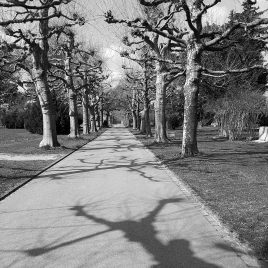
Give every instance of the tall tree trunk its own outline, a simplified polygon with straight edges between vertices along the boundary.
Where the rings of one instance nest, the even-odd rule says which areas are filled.
[[[113,115],[111,111],[110,113],[109,116],[110,114],[109,119],[109,125],[112,126],[113,124],[114,119],[113,121]]]
[[[99,130],[101,127],[100,119],[99,104],[97,104],[96,107],[96,116],[97,126]]]
[[[73,79],[73,74],[71,64],[72,56],[72,52],[74,48],[74,36],[72,32],[70,32],[68,36],[68,42],[67,47],[65,53],[65,70],[66,76],[65,74],[65,79],[67,83],[67,87],[69,98],[69,108],[70,128],[70,132],[69,137],[74,138],[80,137],[79,136],[78,116],[77,101],[77,93],[74,86]]]
[[[103,103],[103,97],[101,97],[100,100],[100,127],[103,127],[104,116]]]
[[[228,130],[225,123],[225,116],[223,115],[221,119],[218,122],[219,132],[219,136],[222,137],[226,137],[227,139],[228,135]]]
[[[146,105],[146,107],[144,111],[145,113],[144,118],[145,116],[145,132],[147,137],[151,137],[152,135],[150,121],[150,116],[149,111],[150,113],[149,105]]]
[[[86,135],[90,133],[89,122],[89,105],[88,90],[85,88],[83,91],[82,100],[83,116],[83,134]]]
[[[55,147],[60,145],[57,140],[56,125],[56,117],[55,108],[49,88],[47,80],[48,60],[48,53],[49,47],[47,38],[48,34],[48,20],[43,20],[38,23],[39,27],[40,39],[39,43],[31,44],[32,58],[32,78],[35,85],[36,92],[41,106],[43,118],[43,138],[38,147]],[[40,13],[40,17],[47,17],[48,13],[48,9],[44,9],[39,11]]]
[[[138,101],[136,110],[137,122],[137,129],[140,130],[141,128],[141,120],[140,109],[140,105]]]
[[[133,122],[132,126],[133,130],[136,130],[137,128],[137,117],[136,112],[133,108],[132,113],[132,122]]]
[[[182,152],[182,157],[194,156],[198,153],[197,140],[197,128],[198,124],[197,115],[197,109],[199,88],[201,73],[201,65],[200,58],[201,50],[199,46],[193,41],[188,43],[187,50],[187,58],[186,75],[186,79],[184,87],[184,118],[183,129]]]
[[[133,88],[132,93],[131,109],[132,113],[132,123],[133,121],[132,126],[133,130],[136,130],[137,128],[137,121],[136,106],[136,90],[134,89]]]
[[[105,121],[107,122],[107,126],[109,127],[110,121],[110,112],[108,111],[106,111],[106,117]]]
[[[147,70],[145,68],[144,75],[144,81],[143,85],[144,95],[143,105],[144,107],[144,115],[145,129],[145,133],[147,137],[151,137],[152,135],[151,127],[150,116],[150,106],[149,91],[148,82],[149,78],[147,74]]]
[[[148,137],[151,137],[152,135],[150,121],[150,117],[149,113],[150,109],[149,104],[148,91],[146,92],[144,92],[144,108],[142,112],[141,128],[140,132]]]
[[[165,80],[166,74],[164,66],[159,62],[156,62],[156,89],[155,110],[155,141],[159,143],[164,143],[168,141],[166,130],[166,117],[165,113],[166,105],[166,91],[167,85]]]
[[[149,95],[148,80],[149,78],[147,74],[147,70],[146,66],[145,66],[143,74],[143,107],[141,124],[141,128],[140,132],[143,134],[146,134],[146,136],[151,137],[152,135],[150,123],[149,110],[150,106],[148,105],[150,104]]]
[[[94,104],[93,104],[89,106],[90,116],[90,123],[91,121],[90,125],[91,129],[89,130],[92,132],[97,132],[96,122],[95,111]]]
[[[141,114],[140,118],[141,116],[140,127],[140,134],[145,134],[146,132],[146,127],[145,123],[146,125],[145,120],[145,110],[143,110],[142,112],[141,110],[140,116]]]
[[[70,87],[69,90],[69,109],[70,127],[70,132],[69,137],[71,138],[75,138],[79,137],[79,132],[78,119],[77,100],[77,95],[73,88]]]
[[[46,77],[42,74],[42,70],[36,70],[34,66],[32,70],[32,71],[34,79],[34,83],[41,107],[43,120],[43,138],[39,145],[39,147],[55,147],[59,146],[59,144],[57,140],[56,125],[56,116],[55,109],[50,90],[48,89],[48,85],[46,79]]]

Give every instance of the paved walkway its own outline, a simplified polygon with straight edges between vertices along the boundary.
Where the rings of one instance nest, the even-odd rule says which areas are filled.
[[[0,204],[0,267],[32,267],[36,268],[47,267],[68,267],[111,268],[115,267],[130,268],[156,267],[161,268],[189,268],[248,267],[243,261],[221,237],[220,233],[209,222],[203,214],[199,205],[189,198],[173,183],[165,169],[158,164],[151,153],[144,149],[140,143],[125,129],[110,129],[100,137],[74,153],[4,200]]]

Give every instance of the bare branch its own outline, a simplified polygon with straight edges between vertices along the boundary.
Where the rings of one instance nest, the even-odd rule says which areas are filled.
[[[236,23],[231,27],[222,33],[222,34],[215,38],[210,41],[206,42],[204,46],[207,47],[212,46],[217,44],[221,41],[225,39],[230,36],[230,34],[234,32],[236,29],[243,28],[246,30],[250,28],[254,28],[260,25],[267,24],[268,24],[268,19],[266,18],[262,18],[264,19],[258,19],[250,23],[246,23],[238,22]]]
[[[170,2],[170,0],[154,0],[150,2],[151,1],[143,0],[139,0],[140,4],[144,5],[145,6],[157,6],[161,4]]]
[[[253,71],[251,70],[261,69],[266,70],[265,66],[261,65],[254,65],[254,66],[238,69],[227,70],[221,71],[213,70],[205,68],[202,68],[201,70],[203,75],[223,75],[234,74],[238,74]]]

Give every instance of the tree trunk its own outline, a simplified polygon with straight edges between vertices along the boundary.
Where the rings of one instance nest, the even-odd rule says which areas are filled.
[[[142,110],[140,114],[141,116],[140,130],[140,134],[145,134],[146,133],[145,122],[145,110],[143,110],[143,112]]]
[[[132,125],[134,131],[135,130],[137,129],[137,118],[136,111],[134,110],[132,110],[132,115],[133,127]]]
[[[55,147],[60,145],[57,140],[56,125],[56,116],[54,102],[53,104],[51,93],[49,89],[47,80],[48,60],[48,53],[49,47],[47,38],[49,29],[48,24],[48,20],[41,20],[38,25],[40,34],[39,43],[31,44],[32,58],[32,78],[35,85],[36,92],[41,106],[43,118],[43,138],[38,147]],[[48,13],[48,9],[44,9],[39,11],[40,13],[40,17],[47,17]]]
[[[145,134],[147,137],[151,137],[152,135],[150,121],[149,110],[149,101],[148,96],[146,96],[144,102],[144,109],[141,114],[141,127],[140,132],[141,134]]]
[[[137,115],[135,110],[136,106],[136,91],[134,88],[132,91],[132,100],[131,104],[132,116],[132,123],[133,121],[132,126],[133,130],[136,130],[137,128]]]
[[[67,84],[67,88],[69,97],[69,108],[70,128],[70,132],[69,137],[71,138],[75,138],[79,137],[78,115],[77,104],[77,93],[74,86],[73,79],[73,74],[71,64],[72,56],[72,52],[74,48],[74,37],[72,33],[71,32],[68,36],[69,40],[68,38],[67,47],[65,53],[65,79]]]
[[[100,129],[101,127],[100,119],[99,104],[97,104],[96,107],[96,114],[97,128]]]
[[[140,110],[140,106],[138,102],[136,110],[137,122],[137,129],[140,130],[141,128],[141,121]]]
[[[183,129],[182,152],[182,157],[194,156],[198,153],[197,140],[197,127],[198,123],[197,116],[197,106],[198,100],[199,86],[201,74],[200,57],[201,51],[197,44],[193,41],[188,43],[187,50],[187,58],[186,75],[186,79],[184,87],[184,118]]]
[[[89,122],[89,105],[88,90],[86,89],[83,90],[82,100],[83,116],[83,134],[86,135],[90,133]]]
[[[152,135],[150,123],[149,110],[150,106],[148,105],[150,104],[149,95],[148,81],[149,77],[148,78],[147,72],[146,65],[143,74],[143,110],[141,114],[141,128],[140,130],[141,134],[145,134],[147,137],[151,137]]]
[[[100,127],[103,127],[104,116],[103,103],[103,97],[101,97],[100,100]]]
[[[33,67],[34,81],[37,93],[41,107],[43,119],[43,138],[39,145],[39,147],[55,147],[59,146],[59,144],[57,140],[56,125],[56,117],[55,108],[52,99],[51,93],[48,88],[48,85],[46,81],[46,77],[42,75],[43,71],[39,71],[34,68]]]
[[[156,89],[155,110],[155,141],[159,143],[164,143],[168,141],[166,130],[166,118],[165,114],[166,104],[166,88],[167,86],[165,82],[165,78],[166,74],[164,71],[164,67],[161,63],[157,62],[156,63]]]
[[[77,95],[73,88],[70,87],[69,90],[69,109],[70,127],[70,132],[69,137],[71,138],[75,138],[79,137],[79,132],[78,119],[77,100]]]
[[[148,77],[146,76],[146,72],[145,70],[145,74],[144,91],[144,109],[145,127],[145,133],[147,137],[151,137],[152,136],[150,120],[150,113],[149,115],[150,109],[149,91],[148,84],[148,80],[147,82]]]
[[[109,125],[110,121],[109,123],[110,117],[110,112],[108,111],[106,111],[106,117],[105,121],[107,122],[107,126],[109,127]]]
[[[147,137],[152,137],[152,135],[150,121],[149,107],[146,107],[145,112],[145,132]]]
[[[90,105],[89,107],[90,115],[90,122],[91,120],[90,127],[91,127],[90,131],[93,132],[97,132],[96,122],[95,111],[94,105]]]
[[[113,118],[113,116],[111,112],[110,114],[109,121],[109,125],[112,126],[114,121]]]

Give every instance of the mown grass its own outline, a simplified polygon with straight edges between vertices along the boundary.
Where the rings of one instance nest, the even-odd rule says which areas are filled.
[[[241,240],[248,243],[260,259],[268,259],[268,143],[259,144],[254,142],[239,141],[233,142],[222,140],[213,139],[217,134],[217,130],[210,127],[206,127],[198,131],[198,141],[200,153],[199,156],[182,159],[180,153],[182,130],[176,130],[176,138],[172,137],[170,143],[165,145],[153,143],[153,138],[147,138],[135,132],[136,136],[160,159],[197,193],[204,201],[221,219],[231,230],[236,232]],[[174,131],[169,131],[169,133],[174,135]]]
[[[59,135],[58,140],[61,146],[48,150],[39,148],[39,144],[43,137],[37,134],[32,134],[23,129],[12,129],[0,128],[0,153],[13,154],[27,154],[31,155],[46,154],[48,155],[55,154],[58,159],[80,147],[99,136],[104,131],[102,130],[97,133],[92,133],[88,135],[83,135],[79,138],[75,139],[71,139],[66,135]],[[51,164],[57,160],[20,161],[12,161],[0,160],[0,198],[4,196],[14,189]]]

